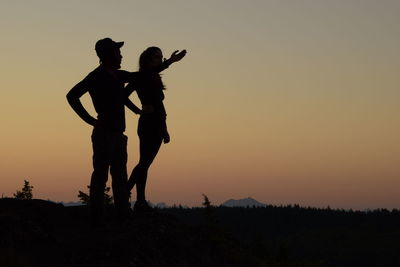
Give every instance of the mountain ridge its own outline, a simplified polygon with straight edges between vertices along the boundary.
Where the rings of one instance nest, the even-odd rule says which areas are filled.
[[[262,203],[250,197],[245,198],[236,200],[234,199],[230,199],[222,203],[221,206],[230,207],[265,207],[268,205],[264,203]]]

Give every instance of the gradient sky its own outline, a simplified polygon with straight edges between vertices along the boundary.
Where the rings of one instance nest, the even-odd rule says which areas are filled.
[[[281,205],[297,203],[304,206],[363,209],[372,208],[400,208],[400,52],[400,0],[296,1],[175,1],[62,1],[46,0],[27,1],[1,0],[0,7],[1,42],[0,89],[1,136],[0,143],[0,194],[10,196],[28,180],[34,187],[34,197],[59,201],[77,201],[78,190],[86,189],[91,172],[91,128],[77,117],[67,103],[65,94],[99,64],[93,47],[97,40],[108,36],[117,41],[124,41],[122,69],[137,71],[138,56],[146,47],[156,45],[168,56],[176,49],[188,49],[188,56],[163,72],[163,79],[167,87],[165,104],[167,109],[171,143],[163,146],[149,173],[147,197],[153,202],[179,203],[199,206],[204,192],[215,205],[231,198],[251,197],[268,204]],[[129,172],[138,160],[137,117],[127,110],[128,166]],[[84,96],[85,107],[94,115],[89,96]],[[132,100],[139,103],[134,94]]]

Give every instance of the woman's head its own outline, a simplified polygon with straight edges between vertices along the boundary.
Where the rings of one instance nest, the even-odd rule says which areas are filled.
[[[157,47],[149,47],[144,51],[141,53],[139,60],[139,70],[144,70],[159,66],[162,63],[163,57],[161,49]]]

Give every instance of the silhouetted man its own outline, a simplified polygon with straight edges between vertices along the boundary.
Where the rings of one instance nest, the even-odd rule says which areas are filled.
[[[128,79],[132,77],[131,73],[119,70],[122,58],[120,49],[125,42],[116,42],[109,38],[105,38],[98,41],[95,46],[96,53],[100,60],[100,64],[96,69],[91,72],[80,82],[71,89],[67,95],[68,102],[76,113],[88,124],[93,126],[92,138],[93,152],[93,171],[90,183],[90,215],[92,227],[102,223],[104,210],[104,191],[108,177],[109,168],[112,176],[112,187],[115,207],[118,215],[122,218],[126,217],[130,211],[130,206],[127,185],[127,171],[126,167],[127,159],[127,137],[123,134],[125,130],[125,115],[124,106],[128,100],[125,93],[124,82],[128,82]],[[97,113],[97,119],[91,116],[85,109],[80,101],[80,97],[88,92],[90,95],[95,109]],[[140,109],[136,108],[136,113],[140,112]]]

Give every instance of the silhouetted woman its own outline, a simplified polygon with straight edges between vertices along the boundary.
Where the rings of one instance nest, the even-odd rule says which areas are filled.
[[[127,86],[129,94],[136,91],[142,105],[141,115],[139,119],[137,132],[140,140],[140,157],[139,162],[132,171],[128,181],[128,189],[130,192],[136,184],[137,198],[134,208],[135,211],[142,211],[150,208],[146,200],[145,191],[148,170],[159,150],[162,142],[169,143],[170,139],[166,123],[166,111],[163,103],[165,87],[161,79],[159,72],[165,69],[171,64],[180,60],[185,56],[187,50],[182,50],[181,52],[175,51],[168,60],[163,59],[162,50],[157,47],[149,47],[140,55],[139,64],[139,74],[135,80]]]

